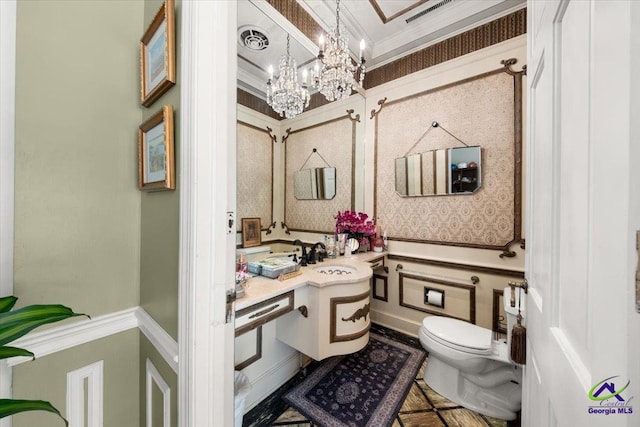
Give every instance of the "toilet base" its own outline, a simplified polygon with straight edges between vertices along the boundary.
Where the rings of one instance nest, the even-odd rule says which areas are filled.
[[[430,353],[424,377],[425,383],[436,392],[455,403],[481,414],[505,420],[512,420],[516,419],[521,406],[521,372],[519,367],[506,365],[498,367],[493,376],[502,378],[501,382],[490,387],[483,387],[474,382],[478,378],[467,376],[458,369],[446,364]],[[508,371],[513,371],[512,376]]]

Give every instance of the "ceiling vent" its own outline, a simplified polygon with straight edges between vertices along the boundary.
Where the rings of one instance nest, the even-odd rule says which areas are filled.
[[[245,27],[240,28],[238,32],[239,36],[239,43],[243,46],[250,50],[255,51],[261,51],[266,49],[269,45],[269,40],[267,36],[264,31],[255,27]]]
[[[413,16],[406,19],[407,24],[430,13],[443,6],[454,1],[455,0],[443,0],[438,3],[424,10]]]

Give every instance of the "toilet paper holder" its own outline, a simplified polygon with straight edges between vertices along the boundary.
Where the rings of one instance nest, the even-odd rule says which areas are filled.
[[[425,286],[424,289],[424,304],[429,305],[438,306],[436,307],[444,308],[445,295],[445,291],[441,289],[430,288]]]

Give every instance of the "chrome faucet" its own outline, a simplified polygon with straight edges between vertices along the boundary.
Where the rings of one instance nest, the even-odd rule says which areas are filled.
[[[300,266],[305,267],[303,266],[307,266],[307,259],[308,261],[305,243],[297,239],[293,241],[293,245],[300,245],[301,247],[302,252],[300,258]]]

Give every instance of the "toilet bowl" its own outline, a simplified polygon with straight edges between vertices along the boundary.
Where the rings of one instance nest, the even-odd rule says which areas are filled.
[[[493,340],[491,330],[457,319],[431,315],[423,320],[419,333],[419,338],[422,345],[429,353],[424,379],[425,383],[432,389],[448,399],[458,404],[481,414],[505,420],[514,420],[521,406],[521,388],[522,368],[510,360],[509,354],[510,334],[506,340]],[[518,305],[510,308],[509,287],[506,287],[504,297],[508,331],[514,325]]]

